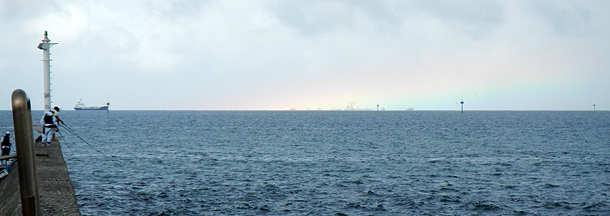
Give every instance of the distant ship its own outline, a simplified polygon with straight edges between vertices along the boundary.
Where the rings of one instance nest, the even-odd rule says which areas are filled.
[[[109,106],[109,103],[106,103],[106,106],[85,106],[85,104],[80,101],[82,100],[79,100],[75,106],[74,109],[78,111],[85,110],[108,110]]]

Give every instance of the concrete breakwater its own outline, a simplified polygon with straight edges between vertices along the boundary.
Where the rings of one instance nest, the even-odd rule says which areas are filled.
[[[40,156],[36,156],[36,164],[41,211],[42,215],[80,215],[76,201],[73,187],[68,174],[67,167],[62,154],[60,143],[54,140],[50,146],[40,146],[39,142],[35,144],[35,153]],[[0,215],[21,215],[21,205],[19,187],[18,161],[10,169],[10,173],[0,183]]]

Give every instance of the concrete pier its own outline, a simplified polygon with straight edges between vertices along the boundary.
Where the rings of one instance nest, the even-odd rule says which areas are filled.
[[[40,142],[35,143],[36,161],[38,180],[38,187],[40,198],[40,203],[42,215],[81,215],[77,206],[73,187],[68,174],[67,167],[62,154],[59,142],[53,141],[50,146],[41,146]],[[21,208],[17,166],[19,162],[11,167],[9,175],[0,181],[0,215],[22,215]]]

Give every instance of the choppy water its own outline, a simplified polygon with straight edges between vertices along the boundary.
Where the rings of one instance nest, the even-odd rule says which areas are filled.
[[[610,215],[610,112],[562,112],[558,111],[506,112],[476,111],[463,113],[446,111],[373,112],[289,111],[131,111],[91,112],[62,111],[61,117],[77,134],[90,143],[93,148],[63,130],[64,139],[62,146],[81,212],[85,215],[477,215],[528,215],[532,214],[555,215]]]

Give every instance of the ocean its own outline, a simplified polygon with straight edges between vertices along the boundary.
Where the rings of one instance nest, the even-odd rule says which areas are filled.
[[[60,128],[62,149],[75,191],[78,206],[83,215],[610,215],[610,112],[606,111],[426,111],[112,111],[108,113],[92,111],[61,111],[60,116],[69,128]],[[2,111],[2,129],[8,129],[12,123],[10,111]],[[42,115],[42,111],[33,111],[35,122]]]

